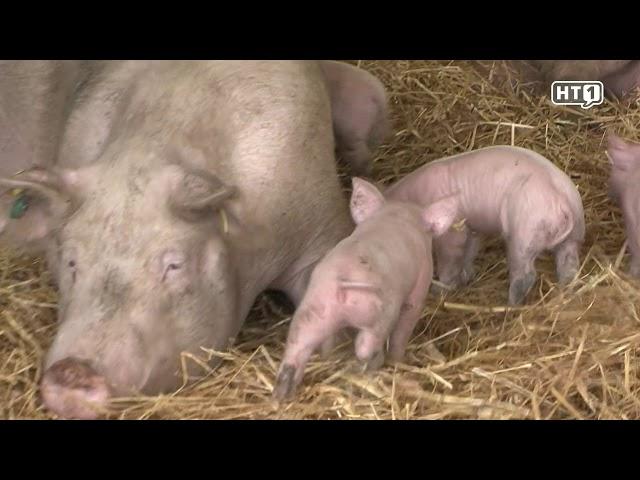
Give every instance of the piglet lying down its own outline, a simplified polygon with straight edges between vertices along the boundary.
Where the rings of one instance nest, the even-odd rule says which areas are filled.
[[[389,355],[394,360],[402,359],[409,338],[424,308],[432,277],[431,235],[444,233],[453,222],[455,211],[451,207],[456,197],[448,197],[427,207],[396,201],[387,201],[375,186],[359,178],[354,178],[350,208],[356,227],[352,235],[343,240],[323,258],[312,273],[307,291],[294,315],[290,328],[283,360],[277,376],[273,396],[280,400],[291,396],[302,379],[306,364],[315,350],[331,338],[342,328],[351,327],[358,331],[355,343],[356,356],[374,368],[382,364],[384,345],[389,338]]]
[[[507,243],[510,284],[509,291],[509,304],[521,304],[536,280],[534,262],[542,251],[552,251],[555,256],[557,274],[561,283],[567,283],[573,279],[579,268],[579,250],[585,235],[584,215],[581,198],[570,178],[546,158],[533,151],[518,147],[496,146],[472,151],[431,162],[404,177],[386,190],[384,195],[390,200],[413,202],[423,206],[458,192],[453,207],[457,211],[456,224],[464,219],[464,228],[453,229],[433,241],[437,275],[440,282],[455,287],[468,283],[473,277],[473,262],[479,250],[481,235],[501,235]]]

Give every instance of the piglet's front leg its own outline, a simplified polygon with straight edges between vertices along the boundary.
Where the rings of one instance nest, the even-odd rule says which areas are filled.
[[[470,266],[474,260],[467,261],[467,246],[469,234],[466,230],[460,231],[452,230],[435,239],[433,243],[439,282],[445,286],[444,288],[434,284],[433,289],[437,294],[446,289],[454,289],[458,288],[464,284],[464,270],[468,263]]]

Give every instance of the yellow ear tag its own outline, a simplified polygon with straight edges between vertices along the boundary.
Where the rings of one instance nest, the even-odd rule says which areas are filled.
[[[466,219],[463,219],[457,223],[452,225],[452,228],[457,231],[459,232],[464,230],[466,221]]]
[[[222,224],[223,233],[226,235],[228,232],[228,219],[225,211],[222,207],[219,211]]]

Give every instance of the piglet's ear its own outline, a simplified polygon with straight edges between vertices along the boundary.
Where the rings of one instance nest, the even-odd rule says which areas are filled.
[[[459,212],[459,194],[448,196],[431,204],[425,208],[422,215],[427,231],[436,237],[444,234],[449,230],[456,220]]]
[[[350,202],[350,207],[352,218],[356,224],[363,222],[381,208],[385,204],[385,199],[381,192],[372,184],[358,177],[352,177],[352,185],[353,189]]]
[[[172,211],[177,215],[189,220],[199,220],[204,219],[221,208],[223,204],[237,193],[237,189],[233,186],[227,185],[216,176],[203,170],[191,170],[185,172],[181,179],[170,194],[169,201],[169,205]]]
[[[625,141],[614,133],[607,136],[607,155],[613,168],[624,171],[627,171],[635,165],[640,163],[640,145]]]

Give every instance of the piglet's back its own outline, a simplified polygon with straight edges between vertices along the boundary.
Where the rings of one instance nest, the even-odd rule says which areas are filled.
[[[329,253],[318,267],[320,275],[333,277],[333,279],[348,279],[355,282],[364,279],[368,281],[375,279],[384,284],[388,282],[395,284],[412,284],[427,256],[431,254],[431,238],[424,230],[420,222],[419,211],[417,207],[401,205],[388,205],[382,212],[369,220],[358,225],[351,236],[344,239]]]

